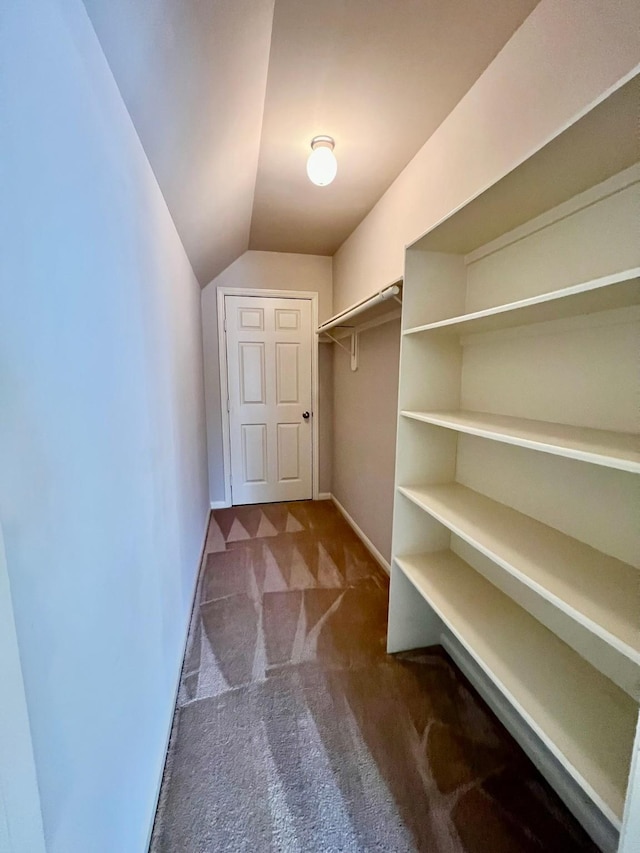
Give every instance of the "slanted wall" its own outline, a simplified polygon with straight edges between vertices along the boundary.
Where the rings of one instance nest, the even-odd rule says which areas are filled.
[[[3,4],[0,13],[0,196],[0,510],[48,853],[139,853],[146,848],[162,767],[208,507],[199,288],[157,184],[80,0],[22,0]]]

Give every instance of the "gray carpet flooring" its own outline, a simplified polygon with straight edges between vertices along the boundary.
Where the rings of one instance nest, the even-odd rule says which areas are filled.
[[[440,648],[393,656],[385,655],[388,579],[330,502],[324,501],[233,508],[212,513],[150,853],[270,853],[317,853],[381,851],[445,853],[573,853],[596,850],[547,784]]]

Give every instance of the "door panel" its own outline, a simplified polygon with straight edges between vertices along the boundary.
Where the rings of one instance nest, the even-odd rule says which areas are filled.
[[[247,483],[267,483],[267,472],[268,468],[267,457],[267,429],[266,424],[245,424],[241,426],[242,434],[243,466],[243,480]]]
[[[242,330],[264,330],[264,312],[262,308],[250,309],[240,308],[238,311],[238,328]]]
[[[300,345],[296,343],[276,343],[276,400],[278,405],[300,403],[301,399],[301,394],[299,370],[299,351]]]
[[[239,504],[312,498],[312,427],[310,419],[302,416],[312,408],[312,352],[311,301],[306,299],[241,296],[225,296],[225,309],[232,481],[232,503]]]
[[[301,329],[300,328],[301,323],[299,310],[279,309],[275,309],[275,327],[277,331],[284,330],[288,331]]]
[[[284,424],[280,423],[277,427],[278,433],[278,442],[277,446],[278,454],[278,482],[297,480],[300,478],[300,461],[299,457],[300,437],[300,424]]]
[[[264,345],[259,343],[250,343],[240,342],[239,347],[240,375],[240,386],[239,391],[241,404],[246,405],[254,403],[266,404],[265,373],[265,360]]]

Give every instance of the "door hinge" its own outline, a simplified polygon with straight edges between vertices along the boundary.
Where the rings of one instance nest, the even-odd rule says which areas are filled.
[[[223,320],[223,328],[226,333],[227,330],[227,324],[226,315]]]
[[[230,412],[230,401],[228,397],[227,400],[227,412]]]

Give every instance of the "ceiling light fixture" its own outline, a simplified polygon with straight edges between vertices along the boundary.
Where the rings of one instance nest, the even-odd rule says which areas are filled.
[[[337,171],[337,162],[333,151],[335,144],[333,137],[321,135],[313,138],[311,142],[312,153],[309,156],[307,163],[307,174],[312,183],[318,186],[325,186],[331,183],[335,178]]]

